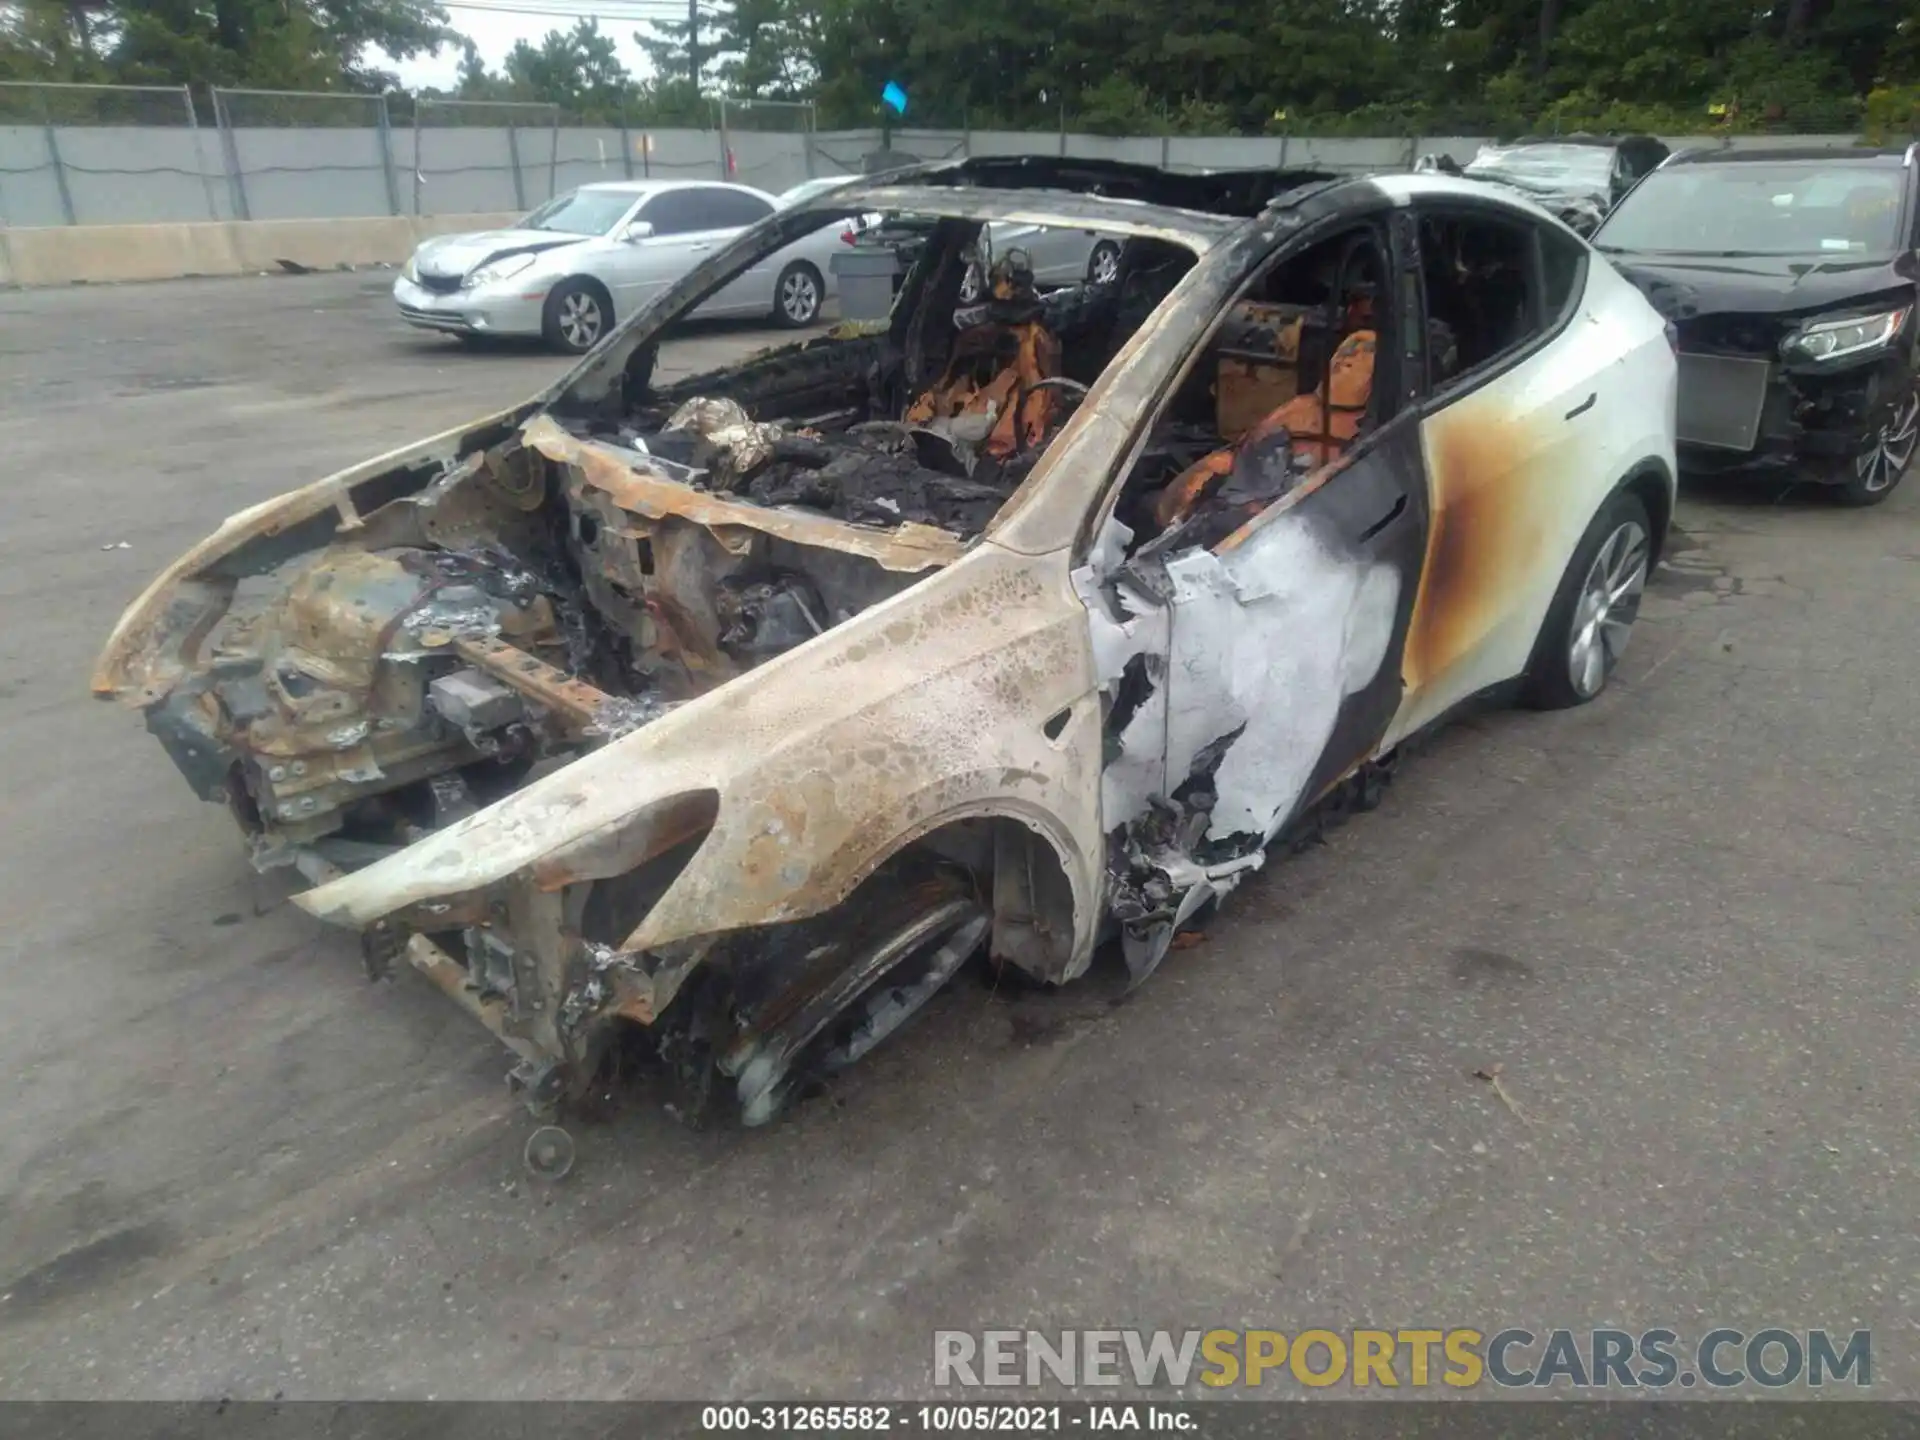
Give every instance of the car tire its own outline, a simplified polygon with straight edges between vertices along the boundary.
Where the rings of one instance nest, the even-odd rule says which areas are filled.
[[[1629,638],[1651,567],[1652,523],[1644,502],[1624,488],[1609,497],[1585,532],[1559,585],[1537,641],[1522,689],[1522,701],[1537,709],[1561,709],[1588,703],[1603,691]]]
[[[1090,283],[1102,284],[1110,283],[1117,278],[1120,253],[1119,244],[1109,240],[1101,240],[1093,248],[1088,260],[1087,279]]]
[[[787,266],[779,275],[775,289],[774,320],[784,328],[802,328],[813,323],[819,316],[824,297],[824,285],[817,269],[805,262],[796,262]]]
[[[610,294],[595,280],[576,276],[555,285],[546,300],[543,312],[543,335],[550,346],[566,354],[578,355],[588,353],[613,327],[614,313]]]
[[[1920,384],[1913,385],[1895,405],[1880,429],[1864,439],[1860,451],[1845,464],[1845,480],[1832,488],[1835,499],[1842,505],[1856,508],[1876,505],[1887,499],[1899,485],[1920,447]]]

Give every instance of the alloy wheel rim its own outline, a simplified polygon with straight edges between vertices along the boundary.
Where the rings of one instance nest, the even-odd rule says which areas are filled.
[[[812,319],[818,307],[818,299],[815,285],[811,277],[801,271],[787,277],[782,289],[782,303],[784,312],[788,319],[797,323],[803,323]]]
[[[1626,647],[1639,606],[1648,574],[1649,547],[1647,532],[1637,521],[1625,521],[1612,532],[1597,553],[1582,586],[1575,608],[1568,652],[1569,677],[1580,698],[1592,698],[1602,688]]]
[[[1891,487],[1913,459],[1916,448],[1920,443],[1920,390],[1909,393],[1894,415],[1882,426],[1878,434],[1856,461],[1856,475],[1867,493],[1879,493]]]
[[[594,297],[582,291],[563,297],[559,315],[559,324],[562,334],[571,345],[582,348],[590,347],[599,336],[602,323],[601,309]]]
[[[1109,283],[1117,276],[1118,262],[1118,251],[1109,246],[1102,246],[1095,252],[1092,278],[1097,283]]]

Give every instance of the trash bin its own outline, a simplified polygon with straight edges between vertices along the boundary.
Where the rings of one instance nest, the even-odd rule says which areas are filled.
[[[885,319],[891,314],[896,279],[902,272],[899,255],[892,246],[855,246],[834,253],[830,258],[830,268],[838,285],[840,313],[843,319],[864,320]]]

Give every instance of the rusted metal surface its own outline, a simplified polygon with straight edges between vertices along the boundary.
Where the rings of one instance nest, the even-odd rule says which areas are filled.
[[[544,414],[529,422],[522,431],[526,444],[549,459],[577,469],[584,484],[604,492],[621,508],[649,518],[680,517],[708,527],[749,529],[801,544],[836,550],[869,558],[891,570],[913,573],[952,563],[967,547],[947,532],[925,525],[905,523],[889,531],[871,530],[803,511],[774,509],[730,500],[649,473],[645,458],[596,441],[579,439]]]
[[[540,1064],[546,1057],[542,1048],[527,1038],[512,1033],[510,1007],[498,996],[480,994],[473,983],[469,970],[426,935],[414,934],[407,941],[405,953],[409,964],[501,1040],[504,1045],[525,1060]]]
[[[697,790],[718,792],[718,811],[708,838],[628,942],[632,949],[818,914],[838,904],[886,855],[943,823],[985,813],[1015,816],[1050,843],[1073,885],[1075,941],[1066,968],[1078,971],[1091,955],[1099,894],[1098,713],[1074,704],[1092,688],[1085,618],[1066,581],[1065,556],[1041,565],[984,544],[921,585],[854,617],[801,651],[778,657],[385,860],[295,898],[303,909],[357,927],[408,904],[500,882],[586,835],[609,831]],[[1062,710],[1073,714],[1065,729],[1049,737],[1046,723]]]
[[[534,883],[543,890],[557,890],[569,885],[626,874],[710,829],[717,814],[718,796],[711,790],[703,790],[669,798],[599,829],[589,830],[562,846],[540,856],[530,867]]]
[[[605,692],[580,680],[494,636],[456,637],[452,646],[462,657],[562,718],[566,725],[578,733],[592,732],[614,699]]]
[[[417,471],[416,489],[424,487],[449,463],[496,438],[502,429],[527,415],[539,402],[530,401],[382,455],[237,513],[160,573],[121,616],[96,662],[90,686],[94,695],[143,706],[162,696],[188,668],[183,652],[204,634],[232,592],[233,575],[246,567],[233,563],[258,544],[298,533],[303,527],[330,515],[327,533],[360,518],[354,495],[360,486]]]

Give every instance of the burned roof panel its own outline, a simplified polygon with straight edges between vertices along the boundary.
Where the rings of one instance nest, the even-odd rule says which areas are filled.
[[[1030,155],[976,158],[911,167],[875,177],[876,187],[939,190],[1057,191],[1096,200],[1123,200],[1169,209],[1250,219],[1278,198],[1305,187],[1343,179],[1336,172],[1314,169],[1259,169],[1187,173],[1116,161]],[[864,188],[833,193],[834,199],[870,193]]]

